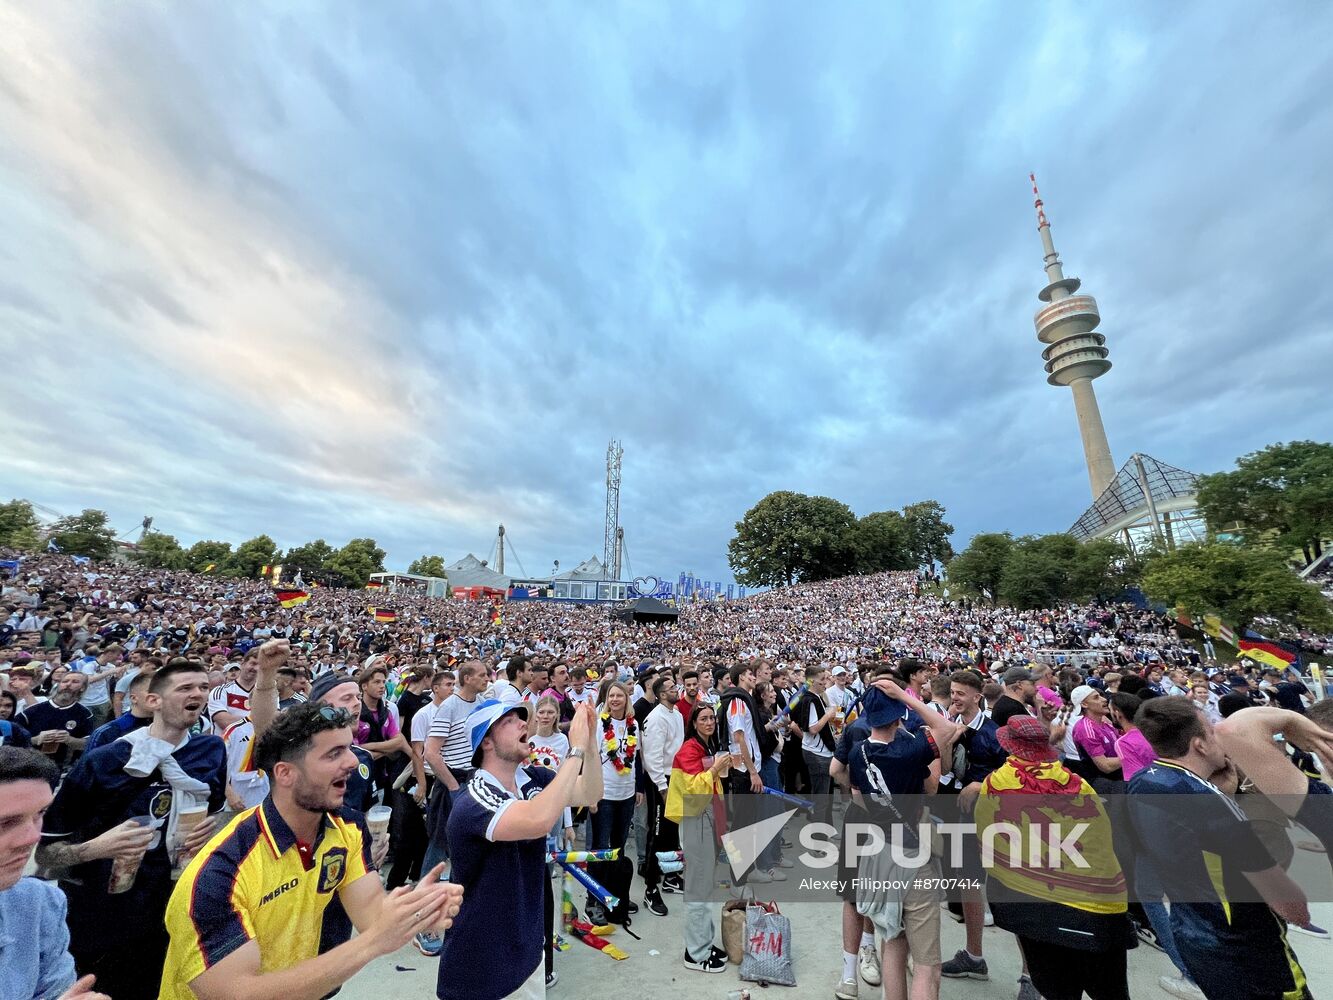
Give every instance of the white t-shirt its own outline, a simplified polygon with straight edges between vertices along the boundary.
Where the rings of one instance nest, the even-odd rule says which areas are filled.
[[[602,763],[604,791],[603,798],[607,800],[621,801],[633,797],[635,793],[635,775],[632,763],[628,773],[623,775],[619,774],[610,759],[605,746],[604,724],[600,718],[596,719],[597,725],[598,741]],[[618,758],[623,759],[627,751],[627,721],[612,718],[611,722],[618,746],[617,752]]]
[[[835,684],[826,690],[824,697],[826,705],[843,709],[845,711],[856,695],[849,688],[843,689]]]
[[[248,760],[250,756],[250,745],[254,738],[254,727],[248,719],[229,726],[223,734],[227,755],[227,775],[234,792],[243,802],[247,809],[263,803],[269,792],[269,780],[266,773],[252,767]]]
[[[497,700],[506,705],[520,704],[522,698],[521,694],[517,688],[505,678],[496,679],[486,697]]]
[[[727,711],[728,731],[733,745],[738,745],[740,738],[744,737],[750,757],[757,765],[761,765],[758,742],[753,717],[748,707],[742,699],[734,698],[729,704]],[[748,773],[747,769],[738,754],[731,765],[733,771]]]
[[[567,699],[576,705],[586,702],[594,702],[596,697],[596,691],[594,687],[586,685],[582,693],[575,691],[573,687],[568,688],[565,693]]]
[[[433,700],[421,706],[412,718],[410,737],[410,742],[414,744],[423,744],[430,734],[430,727],[438,707]],[[425,770],[428,775],[433,775],[433,771],[428,761],[425,761]]]
[[[811,700],[808,707],[808,715],[802,734],[802,746],[804,750],[817,755],[827,757],[833,757],[832,752],[825,746],[820,733],[812,733],[808,730],[819,721],[821,715],[815,702]]]

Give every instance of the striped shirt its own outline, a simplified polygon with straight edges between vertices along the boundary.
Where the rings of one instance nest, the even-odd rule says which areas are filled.
[[[472,750],[466,719],[478,702],[464,700],[455,692],[441,704],[434,714],[429,733],[430,737],[444,739],[441,753],[446,765],[455,770],[471,770]]]
[[[170,939],[159,996],[161,1000],[196,1000],[189,983],[250,941],[258,941],[265,973],[291,967],[328,951],[350,939],[352,926],[342,905],[332,905],[342,889],[371,873],[371,839],[362,814],[350,809],[325,814],[309,865],[303,862],[296,837],[271,800],[241,814],[210,841],[186,869],[172,893],[165,920]]]

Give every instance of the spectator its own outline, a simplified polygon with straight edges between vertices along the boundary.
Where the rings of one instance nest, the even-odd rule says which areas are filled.
[[[337,990],[348,978],[375,958],[398,950],[425,926],[442,933],[457,914],[461,889],[438,881],[438,870],[414,889],[399,888],[386,895],[373,868],[370,837],[363,815],[342,806],[349,778],[359,764],[350,749],[352,717],[343,710],[310,703],[283,712],[261,735],[254,757],[274,788],[271,798],[233,824],[191,862],[171,896],[166,918],[171,943],[161,978],[161,1000],[318,1000]],[[336,899],[360,933],[352,940],[349,928],[331,939],[324,913]]]
[[[147,702],[153,713],[153,722],[85,755],[66,776],[45,819],[38,863],[62,871],[61,885],[69,901],[70,949],[81,972],[95,974],[101,987],[118,1000],[156,997],[167,941],[161,920],[172,888],[171,871],[179,854],[196,852],[212,833],[216,821],[207,818],[182,835],[177,832],[181,814],[202,805],[212,812],[222,808],[225,776],[224,747],[219,737],[189,735],[207,704],[207,673],[186,661],[179,661],[152,676]],[[133,862],[138,858],[138,871],[129,890],[111,893],[113,860]]]
[[[725,971],[727,966],[726,952],[714,944],[716,930],[712,915],[714,905],[711,900],[716,884],[718,830],[717,813],[724,799],[720,776],[728,772],[732,762],[730,754],[717,743],[717,710],[710,704],[703,702],[694,707],[684,730],[684,740],[672,763],[665,816],[678,824],[685,863],[684,895],[686,910],[684,933],[684,966],[689,970],[715,974]]]
[[[75,964],[69,952],[65,897],[54,885],[22,874],[41,835],[43,816],[50,805],[60,773],[54,764],[34,750],[0,745],[0,995],[9,1000],[47,1000],[58,995],[61,1000],[110,1000],[102,994],[92,992],[94,976],[86,976],[76,984]]]
[[[542,942],[549,881],[545,862],[546,836],[569,806],[594,804],[602,797],[601,768],[594,765],[584,773],[585,762],[591,762],[599,730],[591,706],[580,706],[568,733],[572,749],[557,772],[528,767],[527,706],[493,702],[480,705],[468,718],[473,767],[478,769],[450,813],[448,839],[454,854],[451,881],[462,888],[462,904],[452,933],[446,936],[436,983],[439,1000],[470,1000],[485,996],[542,996],[546,977]],[[496,926],[509,927],[508,933],[496,934]]]

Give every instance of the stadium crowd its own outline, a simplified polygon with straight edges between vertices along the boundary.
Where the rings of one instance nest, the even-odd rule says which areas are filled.
[[[802,941],[803,969],[825,968],[840,1000],[877,986],[886,998],[939,996],[942,978],[989,979],[982,927],[1011,930],[1024,959],[1018,998],[1127,997],[1128,952],[1141,943],[1163,950],[1177,970],[1158,984],[1175,997],[1299,997],[1310,993],[1286,934],[1325,936],[1287,870],[1296,824],[1325,852],[1333,836],[1326,770],[1333,761],[1333,704],[1300,671],[1218,661],[1211,641],[1193,641],[1161,614],[1124,604],[1025,611],[949,599],[911,573],[848,578],[682,608],[673,625],[627,625],[601,607],[537,601],[492,603],[431,599],[419,593],[314,588],[283,600],[268,584],[46,555],[23,558],[0,585],[0,998],[326,997],[372,960],[410,944],[439,960],[438,997],[540,997],[557,985],[552,946],[556,904],[547,850],[619,848],[639,869],[600,865],[619,906],[590,894],[582,907],[592,925],[684,906],[684,941],[672,946],[687,970],[716,974],[728,966],[715,921],[719,879],[736,894],[792,879],[794,842],[779,836],[739,873],[718,862],[718,836],[765,815],[765,790],[805,797],[840,842],[857,823],[930,839],[940,820],[1000,823],[1031,796],[1047,816],[1084,816],[1099,840],[1088,876],[1058,889],[1031,868],[982,866],[976,833],[931,870],[963,886],[946,897],[930,887],[877,892],[855,886],[857,866],[839,861],[840,940]],[[940,919],[951,914],[966,926],[966,947],[949,958],[940,953]],[[872,862],[876,883],[893,882],[893,864]]]

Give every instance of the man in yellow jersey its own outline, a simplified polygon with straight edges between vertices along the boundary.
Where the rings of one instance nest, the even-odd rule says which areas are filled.
[[[462,898],[462,886],[439,881],[440,867],[425,876],[415,889],[399,888],[386,895],[371,862],[371,839],[362,814],[342,806],[348,779],[357,762],[350,749],[352,717],[340,709],[308,702],[281,713],[261,737],[255,752],[257,765],[270,775],[271,794],[261,805],[243,813],[212,839],[187,867],[170,899],[166,920],[171,939],[161,985],[160,1000],[317,1000],[330,994],[374,958],[397,951],[422,930],[440,934],[451,925]],[[325,920],[335,895],[360,933],[352,939],[344,920]]]

